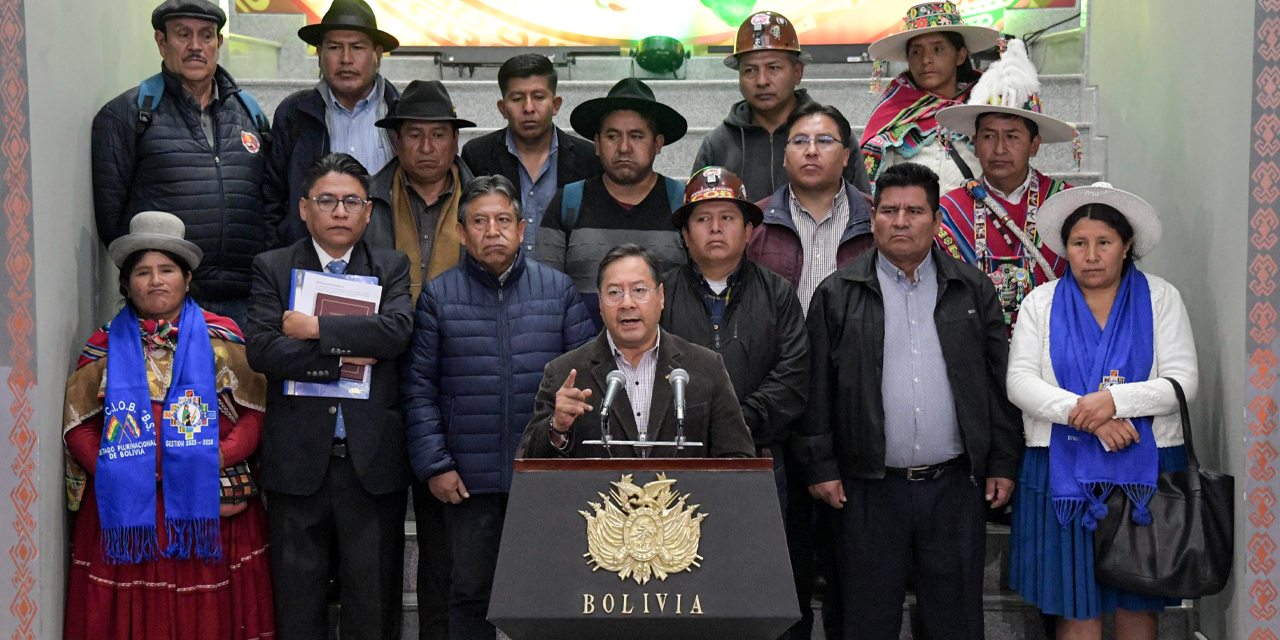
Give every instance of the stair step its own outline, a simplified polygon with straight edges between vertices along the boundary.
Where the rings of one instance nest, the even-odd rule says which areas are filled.
[[[649,83],[659,101],[678,108],[692,127],[715,127],[723,120],[732,104],[742,100],[736,79],[687,81],[669,80]],[[817,101],[838,107],[853,124],[864,124],[879,99],[879,95],[871,91],[868,78],[845,78],[806,79],[802,84]],[[485,127],[500,127],[505,124],[494,105],[499,96],[496,80],[446,80],[445,84],[460,116],[472,120]],[[1082,101],[1083,76],[1072,74],[1041,76],[1041,95],[1047,114],[1075,123],[1088,122]],[[315,86],[314,74],[304,79],[245,79],[239,82],[242,87],[252,92],[266,111],[272,113],[281,100],[293,92]],[[564,100],[556,123],[568,128],[568,118],[574,107],[585,100],[604,96],[616,80],[566,80],[558,83],[557,92]],[[394,81],[402,89],[408,82]]]

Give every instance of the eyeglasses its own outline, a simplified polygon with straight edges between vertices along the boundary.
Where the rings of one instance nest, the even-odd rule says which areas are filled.
[[[352,195],[340,199],[330,194],[324,194],[320,196],[311,198],[322,212],[327,213],[331,213],[335,212],[338,206],[339,202],[341,202],[347,213],[353,215],[361,213],[364,207],[370,200]]]
[[[629,290],[615,289],[611,289],[604,292],[602,299],[605,303],[611,306],[616,306],[621,304],[625,296],[629,294],[634,303],[641,304],[648,302],[656,289],[648,287],[634,287]]]
[[[834,137],[829,135],[824,134],[811,138],[806,136],[798,135],[790,139],[788,143],[793,149],[800,150],[806,149],[810,146],[811,142],[816,144],[819,150],[824,151],[830,151],[838,145],[842,145],[841,141]]]

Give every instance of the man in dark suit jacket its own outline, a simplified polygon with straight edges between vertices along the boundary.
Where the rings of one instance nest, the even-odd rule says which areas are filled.
[[[553,118],[558,112],[563,99],[556,95],[557,74],[550,60],[542,54],[521,54],[508,59],[499,70],[498,81],[502,96],[496,105],[509,126],[470,141],[463,148],[461,156],[465,164],[477,175],[502,175],[520,188],[526,228],[523,244],[526,253],[532,254],[537,230],[545,210],[556,192],[566,184],[599,176],[603,171],[592,142],[566,133],[553,125]]]
[[[329,578],[330,546],[335,541],[340,555],[341,623],[344,638],[398,638],[400,634],[405,509],[410,478],[403,420],[398,404],[398,357],[407,346],[412,330],[408,258],[400,252],[370,248],[360,239],[370,215],[367,194],[369,175],[358,161],[346,154],[328,154],[306,171],[300,209],[310,235],[291,246],[261,254],[255,261],[246,337],[249,365],[269,378],[266,421],[262,444],[260,482],[268,497],[277,632],[280,640],[324,638],[328,636],[326,587]],[[289,310],[292,273],[296,269],[377,277],[382,292],[377,315],[316,317]],[[370,392],[368,400],[284,395],[285,381],[335,382],[343,364],[372,365]]]
[[[601,308],[605,328],[596,339],[548,363],[535,402],[535,411],[522,439],[521,449],[526,457],[602,458],[611,455],[601,446],[582,443],[601,438],[599,411],[610,371],[619,370],[627,381],[613,401],[609,418],[610,438],[634,441],[674,441],[677,433],[673,391],[667,377],[674,369],[683,368],[690,374],[686,390],[685,439],[703,445],[676,450],[674,446],[654,447],[648,457],[754,457],[755,448],[721,356],[658,328],[664,303],[662,287],[655,260],[638,245],[626,244],[611,249],[600,262],[599,273]],[[641,447],[614,446],[612,457],[641,457],[646,455]]]

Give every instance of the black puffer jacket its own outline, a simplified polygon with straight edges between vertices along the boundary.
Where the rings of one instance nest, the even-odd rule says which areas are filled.
[[[722,356],[745,420],[757,447],[785,444],[792,423],[804,413],[808,393],[809,375],[809,345],[804,318],[796,292],[782,277],[744,258],[726,308],[718,341],[701,289],[702,278],[689,263],[670,271],[663,276],[665,303],[660,323],[664,329],[694,344],[711,349]]]
[[[140,211],[156,210],[174,213],[186,223],[186,238],[201,248],[204,256],[192,279],[191,294],[198,301],[225,301],[249,296],[253,258],[267,248],[267,228],[263,216],[261,185],[265,169],[267,150],[247,110],[235,95],[240,90],[230,75],[219,66],[214,77],[219,90],[214,115],[216,148],[211,149],[201,126],[199,104],[181,86],[178,77],[164,70],[165,91],[152,113],[152,121],[142,134],[138,134],[137,86],[110,101],[96,114],[92,130],[92,156],[94,207],[99,236],[106,245],[128,232],[130,219]]]

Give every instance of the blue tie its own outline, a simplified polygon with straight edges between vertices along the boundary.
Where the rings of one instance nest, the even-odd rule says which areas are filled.
[[[346,438],[345,422],[343,416],[341,404],[339,404],[335,426],[334,439],[345,440]],[[348,263],[344,260],[338,259],[330,261],[326,267],[326,271],[335,274],[345,274]]]

